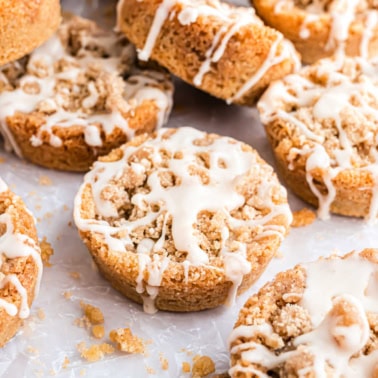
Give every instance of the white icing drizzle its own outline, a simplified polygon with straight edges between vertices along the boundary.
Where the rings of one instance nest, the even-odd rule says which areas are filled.
[[[2,254],[0,260],[0,270],[5,258],[12,259],[31,256],[36,264],[38,273],[34,296],[37,296],[39,289],[43,267],[41,259],[39,246],[29,237],[25,235],[16,233],[14,229],[12,216],[7,211],[0,215],[0,224],[5,225],[5,232],[0,237],[0,253]],[[11,316],[18,316],[23,319],[28,317],[30,313],[30,309],[28,303],[28,299],[27,292],[15,274],[9,274],[7,275],[0,273],[0,287],[1,289],[8,285],[13,286],[17,291],[21,299],[20,308],[19,308],[14,304],[4,299],[0,299],[0,308],[2,308]],[[1,192],[6,191],[6,185],[0,178]]]
[[[291,148],[288,155],[289,169],[294,169],[293,161],[297,155],[306,155],[306,179],[312,191],[318,199],[319,205],[319,217],[326,220],[329,216],[329,209],[336,195],[333,179],[343,170],[352,169],[369,171],[374,182],[371,191],[370,211],[367,220],[374,223],[378,214],[378,155],[376,149],[377,143],[370,143],[365,160],[359,154],[357,146],[361,143],[377,140],[376,132],[378,112],[375,102],[378,98],[378,61],[367,61],[360,58],[344,58],[340,59],[323,59],[315,65],[303,69],[300,73],[288,76],[284,79],[272,84],[260,100],[258,106],[262,122],[267,125],[276,120],[283,120],[294,133],[294,138],[300,144]],[[314,183],[314,173],[320,174],[327,189],[327,194],[321,193]],[[329,125],[331,121],[335,132],[322,129],[324,123]],[[360,132],[361,136],[356,136],[358,129],[355,123],[362,124],[365,130]],[[345,121],[345,114],[353,114],[357,119]],[[311,75],[321,81],[308,79]],[[353,76],[349,76],[348,67]]]
[[[45,121],[30,139],[31,146],[37,147],[43,145],[43,135],[48,134],[50,146],[62,147],[62,140],[54,134],[53,127],[66,128],[73,126],[82,126],[86,143],[92,147],[100,147],[103,143],[101,131],[108,135],[118,128],[130,139],[134,136],[134,130],[129,127],[126,112],[132,112],[135,107],[147,100],[153,100],[158,108],[157,128],[164,124],[172,105],[172,87],[164,74],[147,70],[143,71],[134,66],[135,52],[133,47],[121,37],[113,33],[99,30],[80,32],[81,47],[74,57],[63,40],[65,33],[70,33],[70,25],[75,19],[62,24],[61,28],[44,44],[31,53],[21,78],[16,81],[15,90],[5,90],[0,93],[0,130],[9,148],[14,150],[21,157],[21,151],[7,125],[7,117],[19,112],[29,114],[40,109],[48,109],[44,115]],[[95,79],[91,78],[87,85],[88,96],[83,99],[77,110],[68,109],[66,97],[70,92],[65,88],[61,88],[62,84],[70,82],[73,86],[73,92],[81,90],[79,82],[83,80],[83,76],[93,68],[99,70],[98,77],[111,86],[120,85],[121,77],[129,76],[122,83],[124,89],[111,89],[120,92],[122,104],[109,97],[103,110],[96,110],[96,105],[100,98]],[[10,83],[3,72],[11,66],[7,65],[1,68],[2,72],[0,79],[6,84]],[[37,90],[32,92],[24,90],[29,85],[37,86]],[[60,73],[54,68],[58,65],[66,65]],[[17,62],[13,64],[22,72],[21,63]],[[104,57],[100,56],[98,51],[105,51]]]
[[[276,354],[273,350],[265,346],[269,340],[280,339],[268,322],[260,325],[240,325],[233,330],[229,339],[231,345],[237,340],[246,339],[250,341],[238,342],[231,347],[231,354],[240,354],[240,360],[244,364],[237,363],[230,369],[229,374],[233,377],[242,372],[246,373],[255,374],[259,377],[266,377],[270,376],[259,369],[258,365],[268,370],[277,369],[292,357],[300,356],[304,349],[313,359],[312,364],[296,372],[300,377],[309,374],[319,378],[328,377],[326,366],[333,367],[332,376],[350,378],[373,376],[373,372],[378,362],[378,349],[367,355],[363,355],[362,351],[370,336],[370,329],[367,317],[367,312],[378,313],[377,290],[371,290],[371,286],[378,287],[378,266],[355,253],[345,259],[337,258],[329,260],[320,260],[304,265],[306,273],[306,286],[302,297],[299,303],[309,314],[312,324],[312,330],[290,340],[290,345],[296,348]],[[353,276],[358,276],[358,280],[344,279]],[[349,317],[346,322],[343,317]],[[259,342],[257,338],[264,341]]]
[[[208,50],[206,51],[204,59],[197,73],[193,79],[193,84],[199,87],[201,86],[205,75],[211,70],[211,65],[218,62],[224,54],[230,40],[240,29],[249,25],[256,24],[263,26],[261,20],[256,16],[253,8],[231,7],[226,4],[215,1],[191,0],[163,0],[157,8],[152,24],[150,28],[143,48],[138,51],[138,57],[142,60],[148,60],[152,53],[157,39],[166,20],[172,20],[172,14],[174,13],[181,25],[185,26],[197,22],[198,18],[210,16],[215,17],[221,20],[223,24],[217,32]],[[253,87],[266,73],[272,67],[281,63],[286,59],[291,59],[295,64],[297,69],[301,64],[291,43],[283,39],[281,34],[277,33],[277,37],[270,48],[269,53],[252,77],[248,79],[234,95],[227,100],[227,103],[231,103],[239,99]],[[121,24],[120,13],[124,2],[120,1],[118,5],[118,28]],[[178,13],[174,7],[179,4],[183,7]],[[278,55],[279,48],[281,49]]]
[[[131,234],[137,227],[149,225],[162,214],[164,219],[161,235],[157,240],[146,238],[139,242],[136,251],[139,260],[139,273],[136,281],[136,291],[144,296],[145,311],[154,312],[153,300],[156,298],[163,275],[169,264],[169,258],[163,254],[167,219],[171,216],[171,232],[175,248],[179,251],[187,253],[183,264],[185,284],[189,279],[191,266],[206,266],[212,269],[220,269],[211,265],[208,254],[200,245],[193,226],[198,222],[197,217],[203,211],[221,213],[227,221],[221,232],[221,240],[220,257],[223,262],[225,277],[234,284],[229,293],[228,303],[232,303],[244,275],[250,272],[251,266],[247,258],[246,244],[236,240],[230,233],[228,227],[235,230],[242,226],[258,230],[256,239],[273,234],[282,237],[286,232],[286,228],[267,224],[280,215],[285,216],[289,224],[291,220],[291,213],[287,204],[274,204],[272,197],[272,187],[278,187],[278,183],[274,176],[265,178],[258,188],[258,195],[264,206],[271,210],[266,215],[254,218],[253,214],[247,220],[236,219],[229,214],[233,210],[245,205],[245,199],[236,189],[240,179],[252,169],[258,176],[261,168],[256,159],[256,153],[242,151],[241,144],[224,137],[217,138],[208,146],[195,145],[195,140],[204,138],[205,133],[188,127],[182,127],[166,138],[167,129],[160,130],[155,138],[145,141],[142,146],[123,148],[123,158],[112,163],[96,162],[93,169],[85,177],[84,183],[76,196],[74,218],[79,229],[100,234],[110,250],[124,253],[127,246],[133,246]],[[159,151],[165,150],[171,153],[182,152],[182,158],[170,158],[166,167],[153,171],[148,175],[147,184],[150,189],[148,193],[137,193],[128,199],[130,203],[147,212],[142,218],[131,221],[122,218],[115,226],[111,226],[104,218],[118,219],[118,213],[112,202],[101,195],[111,181],[122,176],[124,169],[128,166],[137,174],[144,174],[145,170],[143,163],[127,163],[130,156],[141,148],[151,151],[152,160],[158,163],[161,159]],[[90,185],[97,215],[96,219],[85,219],[81,217],[82,195],[86,185]],[[196,156],[201,153],[209,153],[209,182],[205,185],[198,176],[192,174],[190,168],[197,165]],[[159,172],[170,172],[180,179],[180,184],[165,188],[160,183]],[[159,204],[159,210],[154,212],[149,209],[150,204]],[[283,196],[286,192],[284,188],[279,186]],[[233,244],[232,250],[228,247],[231,240]],[[224,166],[219,166],[218,161],[224,162]]]

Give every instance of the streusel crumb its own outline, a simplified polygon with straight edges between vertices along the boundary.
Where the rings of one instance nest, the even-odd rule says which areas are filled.
[[[81,355],[81,357],[90,362],[94,362],[99,360],[103,358],[105,355],[114,353],[114,351],[115,351],[113,346],[107,343],[98,344],[94,344],[90,346],[89,345],[88,349],[85,342],[82,342],[77,345],[77,348]]]
[[[83,310],[85,315],[88,319],[91,324],[94,325],[99,324],[103,324],[104,322],[104,317],[102,311],[97,307],[87,304],[82,301],[79,303]]]
[[[104,337],[105,331],[104,326],[102,325],[94,325],[92,328],[92,334],[94,338],[100,339]]]
[[[215,372],[215,366],[214,362],[210,357],[206,356],[201,356],[195,361],[192,367],[192,370],[193,378],[199,378],[204,377],[214,372]]]
[[[47,240],[45,236],[42,241],[40,243],[41,252],[41,256],[43,263],[45,267],[51,267],[52,265],[50,262],[50,258],[54,253],[54,251],[51,245]]]
[[[109,335],[110,340],[116,344],[116,348],[121,351],[124,352],[136,354],[143,354],[145,350],[145,343],[142,339],[137,336],[133,335],[130,328],[117,328],[119,329],[112,330]]]
[[[303,208],[303,209],[296,211],[293,212],[293,221],[291,225],[293,227],[302,227],[307,226],[311,224],[315,221],[316,217],[316,216],[315,212],[307,208]]]

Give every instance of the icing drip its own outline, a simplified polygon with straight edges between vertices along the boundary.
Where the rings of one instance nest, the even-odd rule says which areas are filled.
[[[79,47],[75,47],[77,51],[65,41],[65,33],[70,35],[72,26],[77,22],[88,22],[80,19],[74,19],[63,24],[55,35],[29,55],[28,59],[3,66],[0,70],[0,83],[6,87],[0,94],[0,130],[4,137],[7,146],[21,156],[21,151],[7,125],[7,118],[17,113],[29,114],[37,111],[43,114],[44,121],[30,140],[31,146],[38,147],[47,141],[52,147],[61,147],[63,142],[54,132],[54,127],[67,128],[80,125],[83,129],[85,141],[91,147],[100,147],[103,143],[101,132],[108,136],[118,127],[130,140],[134,135],[134,130],[129,127],[127,119],[127,112],[132,112],[135,107],[147,100],[154,100],[158,110],[157,128],[163,124],[171,108],[172,96],[172,89],[164,75],[153,71],[141,71],[134,66],[135,54],[133,47],[122,37],[96,29],[81,30],[76,36]],[[9,80],[6,73],[13,69],[20,73],[21,78]],[[76,98],[82,91],[88,95]],[[120,78],[128,76],[124,81]]]
[[[37,281],[35,289],[35,296],[38,294],[42,272],[42,263],[39,251],[39,246],[29,236],[16,233],[15,234],[12,217],[6,212],[0,215],[0,224],[5,225],[5,232],[0,237],[0,250],[2,254],[2,258],[0,260],[0,270],[4,262],[4,257],[8,259],[12,259],[31,256],[36,263],[38,272]],[[28,303],[28,299],[27,292],[15,274],[9,274],[7,275],[0,273],[0,287],[1,289],[8,285],[13,286],[18,293],[21,299],[20,308],[18,309],[16,305],[3,299],[0,299],[0,308],[2,308],[11,316],[18,316],[23,319],[28,317],[30,313],[30,309]],[[2,181],[0,180],[2,192],[6,190]]]
[[[147,237],[136,243],[139,266],[136,290],[145,297],[145,311],[154,312],[153,300],[156,296],[164,273],[171,261],[164,251],[168,223],[175,249],[180,253],[185,253],[183,264],[186,283],[190,276],[190,267],[204,265],[212,269],[221,269],[213,265],[207,251],[201,246],[196,228],[200,214],[205,211],[225,218],[225,223],[220,233],[219,257],[223,263],[225,277],[233,283],[228,300],[231,304],[244,275],[250,273],[251,267],[247,257],[246,244],[240,241],[232,234],[243,227],[257,232],[257,239],[273,234],[282,237],[286,232],[286,228],[267,224],[276,217],[282,215],[290,222],[291,214],[287,204],[274,204],[272,196],[272,188],[279,186],[274,177],[268,177],[259,184],[257,195],[269,212],[263,216],[257,216],[253,211],[239,219],[231,215],[232,211],[245,206],[245,197],[238,192],[237,188],[244,176],[253,169],[257,177],[263,174],[262,169],[256,159],[257,155],[249,151],[243,151],[240,144],[228,138],[220,137],[205,145],[196,144],[197,140],[204,138],[205,134],[195,129],[182,127],[166,138],[167,128],[159,131],[156,138],[145,141],[140,147],[129,146],[123,149],[123,158],[112,163],[96,162],[92,171],[85,176],[85,181],[75,199],[75,222],[80,230],[94,232],[103,235],[104,241],[112,251],[125,252],[126,248],[134,248],[133,233],[138,227],[148,227],[152,223],[162,219],[161,235],[154,240]],[[118,211],[112,202],[102,195],[111,182],[120,179],[127,165],[136,175],[145,175],[147,162],[128,163],[131,157],[141,150],[149,151],[153,164],[161,164],[161,151],[166,151],[171,157],[178,153],[183,155],[179,158],[169,158],[163,167],[149,173],[146,181],[149,191],[138,191],[126,200],[145,213],[140,218],[132,220],[120,219],[115,227],[108,223],[106,219],[119,219]],[[90,185],[97,214],[97,219],[83,219],[80,214],[82,195],[86,185]],[[203,178],[193,173],[193,169],[200,168],[197,158],[202,154],[209,154],[206,183],[202,182]],[[168,172],[180,182],[168,187],[162,186],[160,174]],[[150,209],[154,204],[158,204],[158,209]],[[280,186],[281,194],[285,195],[284,189]]]
[[[262,371],[281,369],[289,359],[303,356],[304,351],[312,357],[311,365],[297,371],[298,376],[328,377],[330,373],[328,369],[332,369],[331,376],[348,378],[357,377],[371,377],[378,361],[378,351],[376,350],[367,355],[361,354],[370,336],[370,326],[366,316],[367,312],[378,313],[378,305],[375,290],[371,290],[371,286],[378,287],[378,266],[354,254],[345,259],[321,260],[304,265],[307,277],[305,289],[299,305],[306,310],[310,317],[313,329],[288,341],[293,348],[286,352],[282,346],[280,337],[268,322],[260,325],[242,325],[235,328],[230,336],[231,354],[240,354],[240,360],[244,364],[237,363],[230,369],[229,373],[232,377],[241,372],[255,374],[259,377],[270,377]],[[280,345],[281,353],[276,353],[265,345]],[[345,277],[358,274],[359,280],[345,280]],[[265,369],[261,371],[257,366],[259,365]],[[280,376],[286,376],[283,370]]]
[[[288,155],[289,169],[294,169],[294,159],[299,155],[306,155],[306,179],[312,191],[319,200],[319,217],[325,219],[329,217],[329,209],[335,197],[336,193],[333,181],[342,170],[356,169],[369,171],[374,182],[371,189],[372,196],[367,220],[371,222],[376,221],[378,209],[378,163],[376,150],[378,109],[375,102],[378,98],[378,62],[368,62],[359,58],[344,58],[342,59],[324,59],[315,65],[304,69],[298,75],[290,75],[284,79],[271,85],[258,104],[262,122],[268,124],[282,119],[294,133],[293,138],[295,142]],[[321,176],[327,190],[325,194],[321,193],[314,183],[314,175]]]
[[[223,24],[216,33],[211,45],[207,51],[199,69],[193,79],[193,84],[199,87],[201,86],[205,75],[211,70],[211,65],[218,62],[224,54],[230,40],[240,29],[249,25],[256,24],[263,25],[260,19],[256,16],[253,8],[232,7],[215,1],[191,0],[163,0],[160,4],[157,9],[143,48],[138,51],[138,57],[142,60],[148,60],[152,53],[158,37],[165,22],[175,17],[184,26],[197,22],[199,17],[213,16],[221,20]],[[226,103],[231,103],[239,99],[253,87],[266,73],[270,68],[282,62],[286,59],[293,59],[298,69],[300,64],[292,44],[287,41],[283,41],[282,35],[277,33],[277,39],[273,42],[267,57],[262,63],[260,67]],[[119,15],[124,1],[120,1],[118,8]],[[182,4],[182,9],[178,12],[175,5]],[[119,18],[118,24],[119,26],[121,21]],[[279,48],[281,49],[279,54],[277,54]]]

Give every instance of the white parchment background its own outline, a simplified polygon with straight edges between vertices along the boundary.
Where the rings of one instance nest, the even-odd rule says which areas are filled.
[[[0,157],[5,160],[0,166],[0,175],[17,194],[21,195],[38,220],[39,237],[45,237],[54,246],[55,254],[51,259],[52,267],[45,268],[39,297],[34,303],[31,317],[17,336],[0,351],[0,376],[5,377],[103,377],[107,376],[128,378],[145,377],[189,377],[191,374],[183,374],[181,368],[183,361],[191,362],[194,355],[198,354],[211,356],[216,364],[217,372],[225,372],[228,366],[227,338],[236,319],[238,311],[248,297],[277,272],[292,266],[296,263],[310,260],[333,253],[345,253],[353,249],[378,246],[378,226],[368,226],[360,220],[333,216],[329,222],[317,221],[310,226],[300,229],[293,229],[281,247],[282,257],[274,259],[259,281],[246,293],[238,299],[234,307],[189,314],[173,314],[160,312],[154,315],[144,314],[140,306],[129,301],[113,290],[94,268],[89,255],[72,224],[72,206],[74,196],[82,180],[82,174],[56,172],[33,166],[5,152],[0,144]],[[274,164],[271,152],[255,110],[228,105],[177,81],[174,111],[167,126],[173,127],[190,125],[200,129],[234,137],[254,146],[266,161]],[[82,315],[79,303],[81,299],[101,308],[105,316],[105,327],[107,332],[114,328],[130,326],[135,334],[152,342],[147,346],[148,356],[127,355],[117,352],[96,363],[89,363],[82,360],[76,346],[79,342],[96,343],[90,336],[88,330],[75,326],[73,321]],[[64,4],[65,9],[105,20],[105,24],[109,24],[108,9],[111,1],[103,1],[107,8],[104,12],[100,1],[66,0]],[[303,208],[304,204],[289,193],[290,203],[293,209]],[[169,369],[165,371],[161,369],[160,354],[169,361]],[[37,315],[38,308],[45,312],[45,319],[41,320]],[[51,185],[40,185],[46,175],[51,181]],[[73,294],[69,301],[62,294],[67,291]],[[80,278],[71,277],[71,272],[80,272]],[[70,362],[63,368],[66,356]],[[346,281],[359,277],[345,277]],[[156,372],[153,376],[150,367]]]

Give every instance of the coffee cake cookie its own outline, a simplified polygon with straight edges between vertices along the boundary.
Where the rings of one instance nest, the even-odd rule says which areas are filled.
[[[91,21],[76,17],[72,17],[64,22],[52,38],[24,59],[4,66],[0,70],[0,128],[8,146],[19,155],[32,162],[46,167],[65,170],[82,171],[88,170],[92,163],[99,155],[103,155],[138,134],[152,131],[164,123],[171,108],[172,86],[170,79],[164,72],[143,68],[138,65],[133,46],[123,37],[112,32],[105,32]]]
[[[251,0],[258,14],[267,24],[283,33],[285,37],[292,41],[302,56],[302,60],[306,63],[312,63],[321,58],[330,56],[336,52],[344,52],[350,56],[361,56],[365,58],[376,56],[378,52],[378,5],[377,0]]]
[[[360,253],[351,253],[343,257],[334,256],[310,263],[298,265],[293,269],[278,274],[274,280],[266,285],[255,295],[248,300],[240,312],[238,320],[229,338],[231,355],[231,368],[229,372],[231,377],[309,377],[376,377],[378,370],[378,303],[377,299],[378,277],[378,249],[366,249]],[[350,279],[354,275],[358,280]]]
[[[43,43],[52,35],[57,28],[60,22],[60,0],[0,0],[0,65],[4,64],[24,56]]]
[[[329,211],[348,216],[364,217],[371,221],[376,220],[378,212],[378,157],[377,153],[378,127],[377,115],[378,109],[378,61],[369,63],[361,58],[330,59],[326,58],[311,66],[305,67],[297,74],[288,76],[282,80],[272,84],[260,100],[258,107],[262,121],[265,126],[280,168],[289,187],[304,200],[319,207],[319,217],[325,218],[329,217]]]
[[[0,178],[0,247],[1,251],[0,270],[0,347],[4,345],[18,330],[22,324],[23,320],[29,316],[32,302],[38,292],[39,288],[42,271],[42,265],[34,218],[26,208],[22,200],[10,191],[5,183]]]
[[[174,311],[196,311],[214,307],[224,303],[232,304],[236,294],[245,290],[257,279],[276,252],[288,229],[291,218],[285,190],[279,183],[271,167],[262,160],[252,148],[233,139],[206,133],[186,127],[178,129],[162,129],[152,136],[141,136],[115,150],[95,163],[92,170],[87,174],[75,200],[74,218],[81,235],[100,271],[115,288],[134,301],[144,304],[145,311],[153,313],[156,309]]]
[[[151,57],[183,80],[205,91],[230,103],[253,105],[256,99],[270,82],[292,72],[298,64],[298,57],[291,44],[283,38],[279,32],[264,26],[262,22],[254,13],[252,8],[235,7],[215,0],[120,0],[118,7],[118,29],[124,32],[127,36],[138,48],[139,59],[146,60]]]

